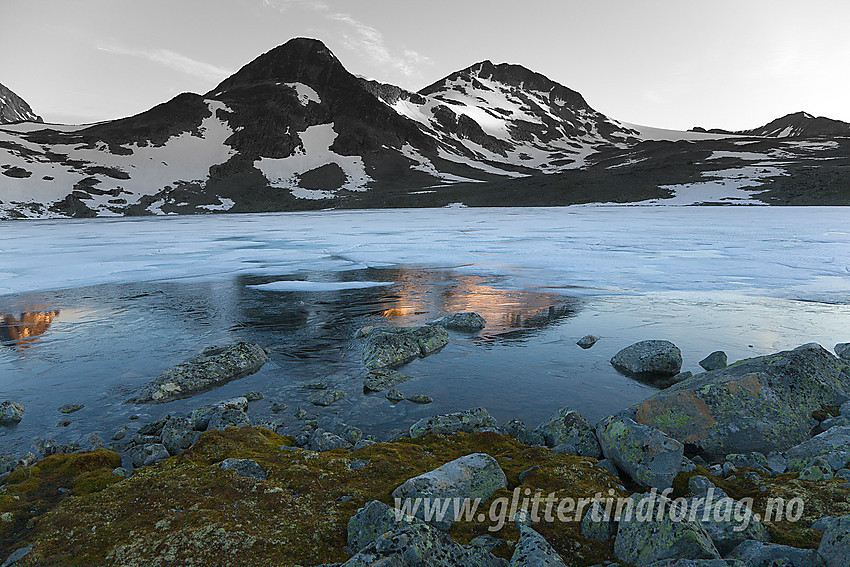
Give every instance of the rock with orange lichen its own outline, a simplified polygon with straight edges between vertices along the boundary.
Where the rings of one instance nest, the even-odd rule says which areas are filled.
[[[651,426],[684,443],[713,456],[737,453],[782,451],[808,439],[810,430],[816,423],[811,414],[826,407],[839,405],[850,396],[850,367],[816,344],[807,344],[790,351],[740,361],[723,369],[700,374],[674,385],[631,407],[621,414],[643,424]]]

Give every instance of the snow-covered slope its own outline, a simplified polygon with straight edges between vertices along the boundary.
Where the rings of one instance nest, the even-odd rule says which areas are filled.
[[[548,173],[586,166],[586,159],[601,148],[627,147],[637,141],[637,132],[622,125],[593,110],[580,94],[521,66],[484,61],[457,72],[415,93],[389,88],[375,88],[376,95],[401,115],[414,121],[439,143],[440,157],[479,168],[490,173],[512,176],[543,172]]]
[[[29,121],[36,122],[42,122],[41,118],[33,112],[29,105],[19,96],[2,84],[0,84],[0,124]]]

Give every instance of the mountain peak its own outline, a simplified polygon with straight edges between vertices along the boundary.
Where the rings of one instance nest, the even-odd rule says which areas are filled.
[[[310,85],[314,85],[326,83],[339,74],[349,75],[341,63],[324,43],[316,39],[300,37],[292,39],[281,45],[261,55],[243,67],[233,75],[225,80],[210,92],[208,97],[236,87],[273,82],[298,82]]]
[[[29,105],[19,96],[2,84],[0,84],[0,124],[25,121],[43,122],[42,118],[34,113]]]

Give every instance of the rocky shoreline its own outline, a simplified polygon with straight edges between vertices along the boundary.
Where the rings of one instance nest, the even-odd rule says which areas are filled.
[[[338,565],[353,566],[486,565],[608,565],[668,567],[739,565],[846,566],[850,557],[850,344],[837,344],[834,355],[816,344],[727,364],[725,352],[712,353],[700,362],[703,374],[681,373],[682,353],[669,341],[642,341],[624,348],[610,360],[618,371],[662,388],[649,398],[593,424],[568,406],[533,428],[516,419],[500,425],[483,407],[418,420],[407,430],[382,441],[347,424],[325,424],[304,409],[275,408],[282,417],[254,424],[248,408],[263,394],[254,392],[136,427],[126,424],[106,442],[94,437],[84,446],[65,446],[41,440],[34,444],[39,454],[0,458],[0,558],[3,565]],[[420,327],[370,327],[359,330],[353,340],[363,347],[364,392],[385,391],[388,398],[423,403],[429,396],[398,392],[408,377],[397,369],[415,358],[434,355],[451,339],[445,329],[476,332],[486,324],[477,314],[462,312]],[[242,343],[208,350],[159,375],[132,402],[161,403],[210,389],[257,371],[268,358],[260,345]],[[481,503],[481,516],[431,518],[424,507],[398,514],[392,506],[407,502],[457,501]],[[331,406],[346,395],[325,382],[311,383],[308,403]],[[0,404],[0,425],[20,422],[26,408],[10,400]],[[602,512],[608,501],[653,512],[645,519]],[[559,516],[564,502],[587,501],[568,518]],[[577,345],[590,349],[600,338],[587,335]],[[787,513],[777,517],[770,508],[780,499]],[[787,505],[797,498],[803,504],[798,514]],[[679,519],[673,514],[686,508],[694,513]],[[68,403],[65,414],[80,409]]]

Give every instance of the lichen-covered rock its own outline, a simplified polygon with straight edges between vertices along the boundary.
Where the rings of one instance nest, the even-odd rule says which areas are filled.
[[[161,431],[161,436],[162,444],[171,456],[176,455],[187,449],[197,441],[199,433],[193,430],[188,419],[182,418],[173,418],[168,420]]]
[[[548,542],[540,534],[530,527],[524,526],[520,528],[520,536],[509,564],[509,567],[565,567],[565,563]]]
[[[433,402],[433,398],[429,396],[422,394],[416,394],[407,397],[407,401],[418,404],[423,405],[429,404]]]
[[[793,350],[737,362],[724,369],[698,375],[670,387],[631,407],[620,414],[656,428],[684,443],[691,444],[713,457],[722,457],[731,453],[738,453],[782,451],[808,439],[810,429],[816,424],[810,415],[824,406],[836,406],[850,396],[850,376],[843,373],[839,361],[818,345],[808,344]]]
[[[567,406],[556,411],[547,421],[541,424],[535,429],[535,433],[542,435],[547,446],[552,447],[566,444],[573,446],[577,455],[596,458],[600,458],[602,454],[594,429],[581,414]]]
[[[757,452],[750,452],[752,453],[736,454],[731,454],[726,456],[726,461],[737,467],[745,467],[755,469],[768,474],[770,473],[770,465],[767,458],[763,453]]]
[[[850,343],[840,343],[835,345],[834,351],[839,358],[846,361],[850,361]]]
[[[589,349],[595,345],[600,339],[599,337],[592,335],[586,335],[577,341],[577,345],[583,349]]]
[[[392,388],[397,385],[412,379],[413,377],[396,371],[383,369],[381,370],[374,370],[365,377],[363,381],[364,390],[369,391],[381,391]]]
[[[377,500],[368,503],[361,508],[350,518],[347,528],[347,544],[350,552],[356,553],[368,546],[384,533],[395,531],[403,526],[422,522],[417,518],[402,514],[397,510]]]
[[[529,446],[542,446],[546,445],[546,441],[542,433],[537,430],[529,430],[523,421],[516,419],[512,419],[501,428],[508,435]]]
[[[401,526],[394,531],[385,532],[350,559],[344,563],[342,567],[423,567],[427,566],[442,567],[506,567],[507,561],[496,557],[484,549],[461,545],[452,540],[448,535],[422,522]]]
[[[593,502],[590,508],[582,520],[580,530],[582,536],[602,543],[612,540],[616,534],[617,528],[617,524],[614,518],[610,515],[606,515],[603,506],[598,502]]]
[[[314,405],[325,407],[329,406],[345,398],[346,394],[343,390],[327,390],[325,391],[321,391],[315,394],[310,398],[310,402]]]
[[[710,488],[706,493],[689,500],[688,509],[696,520],[709,536],[717,549],[724,556],[743,542],[749,540],[764,542],[770,541],[770,537],[765,527],[755,515],[747,511],[722,491]],[[743,520],[739,521],[734,515],[726,511],[733,511],[737,508],[741,510]]]
[[[189,420],[192,428],[197,431],[202,431],[206,430],[212,417],[216,414],[228,410],[236,410],[246,412],[248,405],[247,397],[241,396],[223,400],[214,404],[209,404],[196,409],[192,411]]]
[[[416,439],[428,434],[440,434],[447,435],[462,431],[467,432],[495,428],[497,427],[497,422],[483,407],[457,412],[434,416],[420,420],[413,424],[410,429],[410,437]]]
[[[480,315],[474,312],[463,312],[445,316],[432,322],[432,324],[438,325],[448,329],[471,332],[475,332],[486,328],[486,320]]]
[[[134,398],[128,401],[132,403],[163,403],[177,399],[185,398],[257,372],[268,360],[268,356],[261,346],[251,343],[241,342],[229,346],[208,348],[198,355],[178,365],[168,369],[153,380]]]
[[[368,334],[363,356],[364,365],[369,369],[395,368],[411,361],[418,357],[428,356],[445,346],[449,340],[448,332],[442,327],[438,325],[427,325],[422,327],[380,328],[373,329]]]
[[[153,443],[136,446],[130,450],[130,459],[135,468],[151,466],[156,464],[170,457],[169,453],[165,447],[161,444]]]
[[[711,371],[721,369],[726,367],[728,363],[727,356],[724,351],[714,351],[698,363],[707,371]]]
[[[448,499],[480,499],[485,502],[498,490],[507,486],[507,478],[495,459],[484,453],[475,453],[451,461],[431,471],[407,480],[392,492],[393,499],[430,499],[433,503],[437,498],[441,503]],[[459,513],[459,500],[455,500],[448,509],[444,517],[424,518],[425,505],[420,506],[414,514],[440,529],[449,529]]]
[[[800,473],[798,479],[810,482],[817,482],[833,478],[833,469],[823,457],[815,457]]]
[[[651,564],[651,567],[752,567],[735,559],[670,559]]]
[[[719,559],[720,555],[709,536],[699,524],[688,520],[674,521],[668,513],[661,514],[660,521],[656,512],[659,502],[652,494],[634,496],[635,514],[621,516],[614,547],[614,553],[617,558],[636,567],[644,567],[663,560],[672,559]],[[641,517],[637,512],[642,506],[647,507],[651,512],[651,521]]]
[[[231,470],[240,476],[262,480],[268,480],[268,475],[257,462],[251,459],[240,459],[230,458],[222,461],[219,468],[223,470]]]
[[[74,413],[84,408],[86,406],[83,404],[70,403],[72,404],[66,404],[58,408],[59,413],[68,414]]]
[[[749,540],[742,543],[728,554],[727,558],[740,560],[749,567],[770,567],[779,566],[800,567],[825,567],[825,563],[816,550],[810,549],[801,549],[784,545]],[[842,563],[836,565],[847,565]]]
[[[399,402],[404,400],[405,396],[396,388],[392,388],[384,395],[388,400],[392,402]]]
[[[314,451],[328,451],[336,449],[344,449],[348,450],[352,448],[352,444],[347,441],[342,437],[338,435],[318,428],[310,437],[309,442],[309,448]]]
[[[427,325],[422,327],[417,328],[412,331],[413,336],[418,340],[421,352],[421,356],[425,357],[443,348],[449,341],[449,335],[445,328],[439,325]]]
[[[786,453],[788,465],[788,470],[795,472],[803,470],[815,457],[823,457],[834,471],[846,467],[850,459],[850,427],[834,427],[789,449]]]
[[[827,567],[845,567],[850,565],[850,515],[837,518],[830,522],[826,530],[818,548],[818,552],[825,562]]]
[[[243,427],[251,425],[250,417],[243,411],[236,409],[226,409],[214,413],[210,419],[207,430],[223,430],[229,427]]]
[[[639,376],[674,376],[680,372],[682,364],[681,350],[672,343],[664,340],[646,340],[631,345],[618,352],[610,361],[616,369],[628,375]]]
[[[610,416],[597,425],[596,433],[605,458],[610,460],[621,470],[640,485],[661,489],[670,488],[680,469],[684,452],[684,444],[651,427],[637,423],[629,418]]]
[[[0,426],[10,426],[15,425],[21,421],[26,407],[21,404],[8,400],[4,400],[0,406]]]

